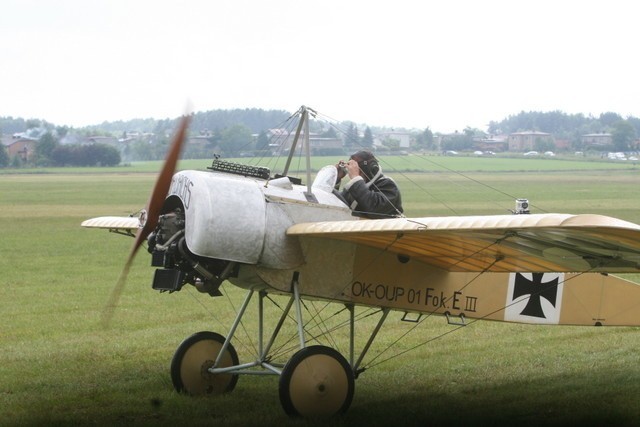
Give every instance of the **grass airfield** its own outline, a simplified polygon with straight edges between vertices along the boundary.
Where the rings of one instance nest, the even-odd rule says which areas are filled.
[[[158,163],[149,162],[125,168],[21,171],[0,174],[0,215],[5,225],[0,246],[0,314],[0,424],[9,426],[66,425],[325,425],[328,421],[289,419],[280,408],[277,377],[241,376],[234,392],[223,396],[192,398],[174,393],[169,373],[170,358],[181,341],[196,331],[212,330],[225,335],[245,293],[225,283],[222,297],[213,299],[188,287],[172,295],[151,291],[152,270],[145,250],[140,251],[109,329],[101,328],[100,315],[128,254],[133,239],[79,227],[81,220],[100,215],[128,215],[144,206],[154,181]],[[391,346],[356,382],[355,398],[347,415],[331,420],[332,425],[603,425],[637,425],[640,421],[639,328],[614,328],[533,326],[479,321],[460,329],[446,324],[444,317],[430,317],[418,326],[400,320],[402,313],[391,313],[368,358]],[[418,157],[406,170],[396,166],[396,159],[383,160],[383,167],[401,186],[407,216],[503,214],[514,207],[513,197],[529,198],[535,212],[598,213],[640,223],[640,170],[632,164],[566,161],[555,159],[489,159],[437,157],[437,166]],[[242,362],[250,360],[256,341],[241,334],[234,343]],[[179,167],[204,169],[210,161],[182,161]],[[339,350],[347,354],[346,332],[334,337]],[[377,319],[369,318],[357,330],[369,331]],[[318,165],[335,163],[333,159],[315,159]],[[357,348],[362,348],[367,333],[360,335]],[[640,273],[627,277],[640,283]],[[396,344],[398,335],[409,334]]]

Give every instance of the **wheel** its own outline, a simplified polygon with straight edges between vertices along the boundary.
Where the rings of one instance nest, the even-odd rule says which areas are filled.
[[[171,361],[171,376],[174,387],[178,392],[191,395],[220,394],[232,391],[237,383],[238,374],[212,374],[208,372],[208,368],[212,367],[226,339],[218,333],[203,331],[190,336],[179,345]],[[238,365],[238,356],[233,346],[229,344],[222,358],[218,367],[226,367]]]
[[[344,357],[334,349],[323,346],[311,346],[297,351],[285,366],[281,374],[279,384],[279,394],[281,403],[285,412],[292,416],[329,416],[346,412],[350,405],[353,397],[355,385],[354,377],[351,367]]]

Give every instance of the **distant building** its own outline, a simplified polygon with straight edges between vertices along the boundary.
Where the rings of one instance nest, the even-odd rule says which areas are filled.
[[[269,146],[275,151],[281,150],[281,151],[285,152],[290,150],[295,139],[295,132],[290,132],[285,129],[269,129],[267,134],[270,142]],[[329,137],[322,137],[315,133],[309,133],[309,141],[310,151],[314,154],[322,153],[328,150],[338,151],[342,149],[343,143],[341,139]],[[304,136],[301,132],[296,151],[299,153],[303,146],[302,140]]]
[[[188,137],[187,145],[202,145],[210,143],[211,139],[211,136],[207,135],[193,135]]]
[[[35,151],[37,140],[17,135],[13,136],[5,137],[2,138],[2,143],[6,148],[9,158],[20,158],[24,162],[31,160]]]
[[[398,148],[404,149],[408,149],[411,144],[411,133],[407,132],[392,131],[390,132],[384,132],[379,134],[374,137],[374,146],[382,146],[385,141],[392,140],[396,140],[399,144]]]
[[[508,137],[503,135],[493,135],[495,136],[490,136],[476,140],[474,140],[474,147],[475,149],[487,152],[500,152],[507,151],[508,147]]]
[[[561,151],[567,151],[571,149],[572,145],[570,140],[566,139],[555,139],[555,142],[556,150]]]
[[[508,147],[509,151],[517,152],[521,152],[534,150],[537,142],[543,142],[547,141],[555,144],[554,138],[551,134],[537,131],[526,131],[522,132],[518,132],[510,134],[508,140]]]
[[[105,144],[117,147],[121,141],[118,138],[110,136],[88,136],[84,142],[84,144],[93,144],[98,143]]]
[[[598,133],[586,134],[581,137],[582,144],[585,149],[590,148],[594,148],[598,149],[612,145],[612,135],[608,133]]]

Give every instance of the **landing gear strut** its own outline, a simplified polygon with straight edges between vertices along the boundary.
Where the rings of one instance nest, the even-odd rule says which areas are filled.
[[[308,346],[303,324],[301,297],[294,277],[292,295],[282,312],[270,338],[263,341],[264,317],[264,300],[267,292],[259,292],[257,358],[251,362],[239,364],[238,357],[231,341],[255,291],[249,290],[226,338],[214,332],[200,332],[189,337],[178,347],[171,364],[171,374],[174,387],[178,391],[192,395],[219,394],[232,391],[236,384],[239,375],[279,375],[279,399],[285,412],[291,416],[329,416],[345,413],[350,406],[354,395],[355,381],[360,365],[386,318],[389,310],[384,309],[377,325],[356,361],[354,351],[354,306],[348,306],[350,317],[350,343],[349,360],[332,348],[321,345]],[[297,323],[300,349],[284,364],[274,362],[271,350],[283,325],[292,311]]]

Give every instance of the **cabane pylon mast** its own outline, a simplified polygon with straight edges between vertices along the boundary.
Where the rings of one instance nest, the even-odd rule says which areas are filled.
[[[296,132],[283,173],[284,176],[287,176],[290,165],[296,150],[299,138],[304,126],[304,142],[306,161],[307,187],[307,191],[305,194],[309,200],[309,198],[315,199],[312,194],[311,168],[309,134],[309,111],[313,116],[317,115],[316,111],[303,105],[300,108],[297,113],[301,116],[297,127]]]

